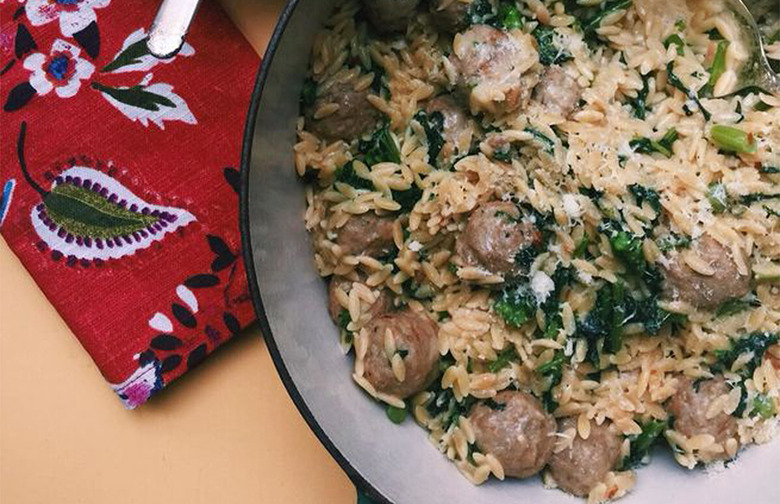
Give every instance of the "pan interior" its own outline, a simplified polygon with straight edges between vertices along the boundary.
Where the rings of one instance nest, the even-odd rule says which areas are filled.
[[[255,275],[250,271],[250,282],[256,282],[262,301],[261,317],[273,356],[299,408],[310,423],[318,427],[332,453],[346,469],[355,471],[386,499],[397,504],[441,503],[546,504],[585,502],[558,491],[545,490],[537,477],[524,481],[491,482],[475,488],[427,441],[425,431],[409,420],[399,427],[386,418],[384,408],[371,400],[351,379],[352,358],[344,356],[339,346],[338,331],[327,314],[325,284],[316,272],[312,249],[303,218],[305,207],[304,190],[294,171],[292,154],[299,99],[313,38],[331,10],[336,0],[301,0],[288,8],[287,24],[277,44],[266,54],[266,73],[260,101],[253,134],[248,159],[247,198],[242,217],[247,221],[244,247],[250,246]],[[715,474],[698,471],[689,472],[676,466],[668,453],[658,450],[651,466],[640,470],[641,476],[633,492],[620,501],[627,504],[665,501],[678,502],[706,499],[712,504],[746,501],[757,503],[780,502],[780,485],[767,486],[780,468],[780,447],[776,441],[772,447],[748,449],[727,471]]]

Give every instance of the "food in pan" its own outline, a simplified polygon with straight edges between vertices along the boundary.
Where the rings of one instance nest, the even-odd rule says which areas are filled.
[[[306,185],[306,225],[313,239],[316,265],[328,283],[329,311],[354,362],[354,381],[387,407],[389,419],[400,423],[409,412],[439,448],[471,482],[540,475],[545,485],[598,502],[625,495],[655,442],[667,443],[685,468],[734,460],[746,446],[768,442],[777,426],[780,403],[780,98],[755,87],[741,88],[739,74],[751,56],[736,18],[717,0],[462,1],[363,0],[342,3],[315,40],[308,77],[303,88],[294,166]]]

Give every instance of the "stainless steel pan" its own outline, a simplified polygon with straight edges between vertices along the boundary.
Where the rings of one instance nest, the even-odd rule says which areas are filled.
[[[519,504],[583,503],[561,492],[545,490],[537,477],[524,481],[492,482],[475,488],[426,440],[426,433],[409,419],[400,427],[387,420],[383,408],[369,399],[351,380],[352,360],[343,355],[338,344],[338,333],[326,310],[326,289],[315,268],[312,248],[303,221],[305,206],[303,186],[295,175],[292,155],[299,98],[313,37],[330,12],[335,0],[291,0],[284,11],[270,43],[258,77],[246,124],[242,165],[241,225],[250,290],[265,339],[277,368],[290,395],[315,434],[352,479],[379,503],[414,504],[462,503]],[[666,452],[658,451],[651,466],[640,470],[637,487],[622,503],[690,502],[767,504],[780,502],[780,444],[749,449],[727,471],[717,474],[680,469]]]

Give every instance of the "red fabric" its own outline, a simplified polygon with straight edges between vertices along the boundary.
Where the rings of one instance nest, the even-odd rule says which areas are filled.
[[[143,38],[160,2],[153,0],[115,1],[107,0],[4,0],[0,6],[0,90],[2,137],[0,152],[0,232],[128,407],[137,407],[253,320],[240,251],[237,184],[243,126],[259,58],[214,1],[203,3],[182,53],[171,61],[160,62],[147,55]],[[17,155],[22,149],[27,175]]]

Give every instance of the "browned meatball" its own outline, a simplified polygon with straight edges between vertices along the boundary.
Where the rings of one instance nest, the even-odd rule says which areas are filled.
[[[335,141],[340,140],[351,141],[364,135],[374,130],[380,118],[380,113],[367,99],[370,90],[356,91],[351,82],[333,84],[323,95],[318,97],[313,105],[305,111],[307,129],[327,141]],[[317,110],[328,104],[337,104],[340,108],[331,114],[319,119],[314,117]]]
[[[560,488],[569,493],[578,496],[586,496],[594,486],[603,481],[608,472],[615,468],[620,459],[621,453],[622,437],[611,428],[610,423],[606,422],[599,426],[592,422],[590,435],[587,440],[576,435],[571,447],[552,455],[548,465],[553,477]],[[571,428],[576,428],[576,418],[567,418],[560,422],[559,430],[564,431]]]
[[[574,111],[581,97],[582,90],[576,80],[571,77],[561,68],[557,66],[549,66],[542,74],[539,82],[536,86],[534,92],[534,98],[548,111],[566,118]]]
[[[425,315],[406,310],[397,312],[386,313],[376,317],[367,324],[368,343],[364,363],[364,377],[377,391],[403,399],[415,394],[425,389],[435,377],[438,370],[438,324]],[[405,375],[403,382],[398,380],[391,366],[391,356],[386,355],[385,344],[386,333],[389,328],[392,333],[397,351],[404,361]]]
[[[376,257],[389,253],[394,248],[393,233],[393,225],[394,219],[390,217],[380,217],[372,213],[368,213],[357,216],[352,216],[338,232],[336,243],[341,246],[343,253],[349,255],[365,255]]]
[[[487,25],[476,25],[463,32],[456,35],[453,42],[454,57],[452,62],[459,72],[459,88],[469,96],[469,104],[472,112],[487,112],[495,114],[508,113],[527,104],[534,86],[538,80],[537,72],[532,69],[538,61],[538,53],[535,48],[533,37],[518,30],[507,33]]]
[[[474,429],[477,446],[481,452],[494,455],[502,465],[506,476],[524,478],[536,474],[546,465],[552,454],[555,439],[556,425],[554,418],[544,410],[540,402],[528,393],[516,391],[502,391],[495,396],[492,403],[479,403],[472,409],[469,418]]]
[[[723,412],[718,413],[714,418],[706,418],[707,411],[713,401],[720,396],[729,392],[729,387],[721,375],[716,378],[695,383],[688,377],[680,378],[677,390],[670,400],[667,408],[668,412],[674,419],[673,428],[677,431],[689,437],[702,434],[711,434],[717,443],[723,443],[737,434],[737,425],[736,418]],[[724,452],[721,457],[728,458]]]
[[[421,0],[362,0],[362,2],[366,15],[376,30],[382,33],[398,31],[404,31],[415,13],[416,8]]]
[[[338,325],[340,322],[341,315],[344,310],[336,295],[336,289],[340,289],[348,294],[353,281],[337,276],[333,276],[330,280],[328,286],[328,310],[334,322]],[[392,297],[383,289],[377,298],[371,306],[369,313],[374,317],[382,314],[389,310],[392,305]]]
[[[455,33],[464,29],[468,26],[467,20],[467,16],[470,4],[473,0],[430,0],[429,6],[433,23],[440,30],[449,33]]]
[[[523,219],[523,215],[515,205],[509,202],[491,202],[482,205],[472,212],[465,228],[456,241],[456,251],[465,265],[483,268],[491,273],[500,275],[518,272],[515,261],[516,254],[525,248],[540,243],[541,234],[531,221]]]
[[[688,266],[680,254],[673,255],[664,267],[666,296],[672,299],[680,299],[698,308],[709,310],[715,309],[726,301],[746,295],[750,290],[750,276],[740,274],[735,263],[731,257],[730,251],[724,247],[709,235],[705,235],[695,244],[693,249],[700,258],[710,265],[714,271],[713,275],[708,276],[700,274]]]
[[[443,135],[445,142],[439,155],[441,159],[448,159],[461,153],[468,152],[474,133],[474,124],[469,115],[457,102],[451,95],[441,95],[427,102],[425,109],[426,113],[430,115],[437,112],[441,113],[443,117],[444,133]]]

